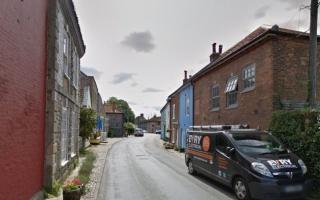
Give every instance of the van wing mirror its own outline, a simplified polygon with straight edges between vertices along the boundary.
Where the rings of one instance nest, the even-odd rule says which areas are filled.
[[[231,147],[227,147],[226,150],[227,155],[230,156],[234,155],[235,151],[235,148]]]

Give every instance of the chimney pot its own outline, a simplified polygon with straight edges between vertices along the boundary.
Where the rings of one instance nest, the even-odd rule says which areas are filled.
[[[216,53],[216,43],[213,43],[212,46],[212,52],[215,53]]]
[[[187,79],[187,70],[185,70],[184,73],[184,79]]]
[[[219,54],[221,54],[223,49],[223,45],[219,45]]]

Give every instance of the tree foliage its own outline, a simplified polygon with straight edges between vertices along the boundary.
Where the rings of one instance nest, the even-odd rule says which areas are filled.
[[[134,113],[127,102],[125,100],[119,99],[115,97],[110,97],[107,103],[110,104],[114,103],[118,109],[122,111],[124,114],[125,122],[129,122],[134,123],[135,118],[135,114]]]
[[[93,130],[96,126],[96,114],[92,109],[86,108],[81,108],[80,111],[80,136],[84,138],[89,139],[93,131]]]
[[[134,124],[130,122],[126,122],[125,124],[124,122],[124,128],[129,135],[133,134],[135,130],[135,125]]]
[[[297,154],[306,164],[308,168],[308,174],[319,179],[320,177],[320,128],[319,119],[320,113],[319,111],[303,110],[297,110],[293,111],[278,111],[274,112],[271,120],[270,129],[274,135],[278,137],[281,141],[283,143],[288,146],[290,150]]]

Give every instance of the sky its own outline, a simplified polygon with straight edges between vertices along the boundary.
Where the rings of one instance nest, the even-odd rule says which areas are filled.
[[[282,28],[288,28],[303,31],[308,31],[309,23],[309,0],[203,0],[74,0],[84,41],[86,45],[86,53],[81,60],[81,70],[87,74],[95,77],[99,91],[104,101],[113,96],[126,100],[137,116],[143,113],[148,117],[160,114],[160,109],[165,105],[167,96],[181,86],[185,69],[190,75],[194,74],[209,63],[209,56],[212,52],[211,43],[223,44],[223,52],[233,46],[251,32],[260,26],[270,26],[277,24]]]

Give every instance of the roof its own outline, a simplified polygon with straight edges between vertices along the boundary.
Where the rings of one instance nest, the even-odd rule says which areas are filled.
[[[109,103],[104,103],[103,106],[104,112],[109,113],[124,113],[119,109],[116,107],[118,106]]]
[[[183,88],[192,83],[192,78],[189,78],[186,83],[182,84],[179,88],[172,93],[170,94],[168,98],[170,98],[180,92]]]
[[[256,43],[254,42],[258,42],[258,41],[267,39],[267,36],[276,35],[289,35],[299,37],[308,38],[309,34],[307,33],[293,30],[281,28],[277,25],[275,25],[270,28],[264,27],[259,27],[235,45],[228,50],[223,53],[215,60],[203,68],[192,77],[192,81],[194,81],[201,77],[209,71],[217,67],[223,63],[239,53],[243,50],[250,47]]]

